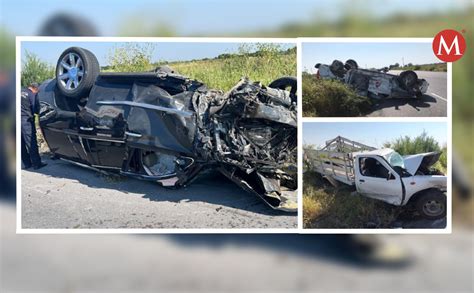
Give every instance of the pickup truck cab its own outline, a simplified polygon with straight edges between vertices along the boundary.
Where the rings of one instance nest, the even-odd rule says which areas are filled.
[[[421,212],[425,217],[432,218],[436,218],[445,215],[446,209],[445,202],[443,198],[446,191],[447,183],[447,177],[437,172],[430,171],[429,167],[437,161],[440,155],[440,152],[433,152],[407,156],[403,157],[393,150],[388,148],[358,153],[354,155],[354,164],[355,184],[357,192],[365,196],[381,200],[394,205],[404,206],[412,200],[416,201],[420,198],[426,198],[421,205]]]

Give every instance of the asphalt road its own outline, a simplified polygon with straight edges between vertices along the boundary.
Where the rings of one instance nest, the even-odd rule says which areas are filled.
[[[426,79],[429,84],[427,93],[420,98],[395,98],[383,100],[379,104],[375,106],[374,111],[366,116],[377,117],[447,117],[447,72],[416,71],[418,77]],[[398,74],[402,71],[392,71],[388,73]]]
[[[243,190],[220,174],[208,174],[196,179],[190,186],[180,189],[166,189],[154,183],[121,177],[105,176],[94,171],[82,168],[60,160],[48,160],[48,166],[36,171],[22,170],[22,228],[72,228],[76,229],[95,228],[297,228],[297,213],[287,213],[273,210],[265,204],[256,196]]]
[[[389,292],[472,292],[473,254],[473,231],[456,229],[452,235],[382,235],[381,240],[405,251],[411,261],[402,267],[386,267],[382,264],[370,266],[350,260],[351,251],[342,245],[348,240],[348,236],[316,235],[67,235],[15,235],[15,205],[0,202],[0,252],[1,292],[145,292],[170,291],[235,292],[243,291],[262,292],[326,292],[330,291]]]

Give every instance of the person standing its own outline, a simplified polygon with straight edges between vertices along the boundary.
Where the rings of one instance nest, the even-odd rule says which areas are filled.
[[[37,142],[35,122],[35,114],[39,114],[40,107],[37,95],[39,88],[38,83],[33,83],[26,88],[22,88],[21,93],[21,158],[25,169],[32,167],[36,170],[48,165],[46,163],[42,162],[39,153]]]

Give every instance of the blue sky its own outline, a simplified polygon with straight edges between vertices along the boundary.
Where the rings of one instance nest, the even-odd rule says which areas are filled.
[[[237,53],[240,43],[155,43],[155,49],[152,57],[152,61],[161,61],[159,60],[173,61],[209,58],[215,57],[224,53]],[[74,46],[82,47],[88,49],[96,55],[101,66],[108,65],[108,55],[111,49],[124,44],[125,43],[113,42],[22,42],[22,57],[24,57],[26,51],[36,54],[42,60],[54,65],[62,52],[69,47]],[[281,44],[283,49],[295,46],[297,44]]]
[[[263,0],[259,1],[245,0],[224,1],[212,0],[195,1],[187,0],[137,0],[133,1],[119,0],[106,0],[102,1],[92,0],[71,1],[35,0],[20,0],[8,1],[1,1],[1,22],[11,34],[18,35],[35,35],[42,23],[52,15],[59,12],[65,12],[88,19],[97,29],[100,35],[111,36],[119,35],[123,22],[135,17],[134,21],[151,24],[161,22],[172,28],[178,35],[185,36],[192,34],[218,33],[222,32],[226,33],[272,29],[290,22],[333,21],[339,19],[346,14],[369,15],[376,18],[382,18],[399,13],[422,14],[460,10],[471,4],[469,0],[446,1],[440,0],[427,1],[419,0],[398,1],[394,0],[379,1],[375,0],[353,2],[340,0],[294,0],[289,2],[285,0]]]
[[[436,63],[441,62],[433,53],[431,42],[427,43],[304,43],[302,49],[303,70],[315,73],[314,65],[317,63],[330,64],[335,59],[345,62],[348,59],[353,59],[363,68],[382,68],[398,62],[400,64],[409,64],[407,63],[419,64]]]
[[[447,142],[447,127],[446,123],[440,122],[356,122],[352,123],[344,122],[303,122],[303,140],[304,144],[312,144],[318,147],[324,146],[325,142],[338,136],[342,136],[352,140],[366,144],[375,147],[382,147],[385,142],[390,141],[399,137],[407,135],[411,137],[415,137],[419,135],[425,130],[429,135],[434,137],[439,142],[440,146],[445,146]]]

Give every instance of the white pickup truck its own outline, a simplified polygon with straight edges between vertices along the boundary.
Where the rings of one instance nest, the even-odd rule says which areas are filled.
[[[429,84],[425,79],[419,79],[417,74],[414,71],[408,70],[402,72],[398,75],[388,73],[388,68],[377,70],[360,69],[355,61],[349,58],[344,65],[340,60],[334,60],[332,64],[328,65],[319,63],[314,66],[317,70],[316,78],[333,79],[338,80],[350,86],[360,95],[376,99],[387,98],[396,98],[419,97],[423,96],[427,91]]]
[[[405,206],[409,203],[413,203],[419,213],[427,219],[436,219],[443,218],[446,214],[446,199],[447,177],[438,171],[429,168],[438,161],[441,152],[434,152],[404,156],[389,148],[377,149],[339,136],[326,142],[326,146],[320,150],[304,149],[304,157],[307,168],[320,174],[332,184],[336,186],[341,183],[354,186],[359,194],[386,202],[393,205]]]

